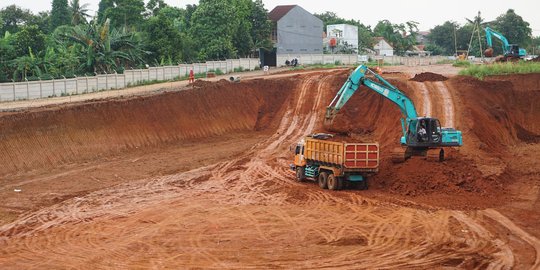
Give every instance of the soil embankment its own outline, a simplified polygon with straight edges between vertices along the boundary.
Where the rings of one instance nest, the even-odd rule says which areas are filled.
[[[282,108],[291,93],[288,89],[295,80],[258,80],[235,85],[224,80],[216,83],[196,83],[195,89],[127,99],[103,100],[92,102],[31,110],[26,112],[5,114],[0,117],[0,127],[2,131],[0,143],[0,164],[0,175],[47,168],[52,168],[65,164],[82,162],[114,155],[138,148],[153,147],[186,140],[215,136],[233,132],[264,130],[275,127],[274,118],[281,116]]]
[[[426,269],[452,268],[535,269],[540,265],[538,197],[538,125],[540,96],[537,75],[503,76],[482,81],[465,77],[452,77],[445,81],[410,82],[406,74],[387,74],[386,78],[442,122],[455,124],[463,133],[464,144],[448,161],[437,163],[414,158],[400,165],[391,164],[389,152],[398,145],[401,131],[399,110],[390,102],[370,91],[359,90],[327,129],[347,138],[380,142],[382,163],[379,174],[371,178],[370,190],[323,191],[314,183],[297,183],[289,166],[292,156],[290,147],[306,134],[324,131],[323,122],[326,106],[347,77],[347,71],[306,74],[284,79],[210,83],[197,82],[195,89],[135,98],[99,101],[7,114],[0,117],[0,125],[4,131],[0,147],[6,154],[0,158],[5,165],[1,171],[2,181],[9,182],[0,192],[2,203],[0,212],[16,213],[0,225],[0,268],[19,269],[70,267],[125,268],[251,268],[339,268],[399,269],[403,268]],[[70,184],[79,186],[82,178],[88,187],[76,194],[65,194]],[[24,209],[24,202],[34,203],[35,208]],[[70,170],[60,171],[59,164],[68,164]],[[41,194],[54,198],[44,204]],[[118,179],[107,186],[106,179]]]

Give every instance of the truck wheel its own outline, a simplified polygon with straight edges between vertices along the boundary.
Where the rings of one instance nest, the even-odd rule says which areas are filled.
[[[327,178],[327,181],[328,189],[333,190],[338,190],[340,189],[338,177],[337,177],[333,174],[329,174]]]
[[[303,182],[305,179],[305,167],[296,167],[296,180],[299,182]]]
[[[337,177],[338,189],[341,190],[345,188],[345,181],[343,177]]]
[[[318,183],[320,187],[320,188],[325,189],[328,187],[327,182],[328,174],[325,172],[321,172],[318,177]]]
[[[368,188],[368,181],[366,177],[364,180],[359,183],[359,186],[360,190],[367,190]]]

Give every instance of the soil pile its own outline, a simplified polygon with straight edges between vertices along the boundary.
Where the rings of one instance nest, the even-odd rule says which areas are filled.
[[[196,82],[196,85],[205,87],[195,89],[127,99],[109,100],[50,108],[33,109],[26,112],[0,116],[0,127],[2,131],[0,143],[0,164],[0,175],[11,172],[29,171],[34,169],[55,167],[60,165],[102,158],[135,148],[162,145],[189,139],[215,136],[236,131],[256,131],[277,127],[274,119],[281,116],[283,105],[290,95],[289,90],[296,80],[286,79],[278,80],[262,80],[232,84],[226,81],[216,83]]]
[[[429,72],[425,72],[424,73],[416,74],[412,79],[411,77],[410,81],[422,82],[433,81],[444,81],[448,80],[448,78],[442,75],[434,73]]]
[[[492,196],[497,193],[503,184],[500,179],[492,178],[484,178],[473,162],[461,156],[442,162],[427,161],[422,157],[414,157],[401,164],[394,164],[389,160],[385,160],[381,166],[379,174],[375,175],[372,179],[372,186],[378,189],[382,189],[396,194],[414,197],[435,194],[458,195],[471,195]],[[487,199],[486,196],[478,199],[483,200]]]

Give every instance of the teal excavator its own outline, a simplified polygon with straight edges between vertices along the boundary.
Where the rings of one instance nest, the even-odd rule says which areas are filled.
[[[408,96],[365,65],[361,65],[355,69],[341,88],[327,108],[325,119],[325,124],[330,125],[337,114],[362,84],[369,89],[381,95],[395,104],[400,108],[402,115],[401,121],[402,131],[402,136],[400,141],[401,147],[397,147],[392,154],[392,161],[396,162],[403,162],[412,156],[423,156],[433,160],[443,161],[445,156],[444,147],[455,147],[462,146],[462,136],[461,131],[451,128],[442,128],[440,122],[437,118],[427,117],[418,117],[415,107],[412,101]],[[372,75],[377,81],[367,78],[368,73]]]
[[[484,55],[488,57],[492,57],[493,55],[492,41],[492,37],[496,37],[498,39],[502,42],[503,59],[507,61],[512,60],[518,60],[524,57],[528,54],[525,49],[521,48],[516,44],[510,44],[506,37],[500,33],[494,30],[489,27],[486,27],[485,30],[488,47],[489,48],[484,51]]]

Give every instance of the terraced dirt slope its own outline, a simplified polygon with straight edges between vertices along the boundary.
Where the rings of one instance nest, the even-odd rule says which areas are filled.
[[[240,82],[197,83],[194,89],[128,99],[105,100],[5,114],[0,117],[2,160],[6,165],[0,170],[0,268],[226,268],[325,268],[338,269],[365,268],[422,269],[445,268],[478,269],[540,268],[539,213],[540,162],[536,154],[539,150],[538,109],[535,105],[539,98],[538,75],[489,78],[484,82],[464,77],[452,77],[445,81],[409,81],[411,74],[395,73],[384,75],[414,100],[420,113],[438,117],[444,125],[463,130],[465,146],[455,152],[447,162],[435,164],[416,158],[398,166],[390,163],[388,151],[398,143],[400,133],[399,112],[391,103],[368,91],[359,91],[342,110],[331,127],[323,127],[325,107],[348,76],[346,71],[305,74],[272,80],[254,80]],[[356,140],[379,141],[382,147],[382,171],[371,179],[371,189],[366,191],[350,190],[335,192],[319,189],[315,184],[294,182],[294,173],[287,168],[293,156],[289,148],[307,133],[333,130]]]

